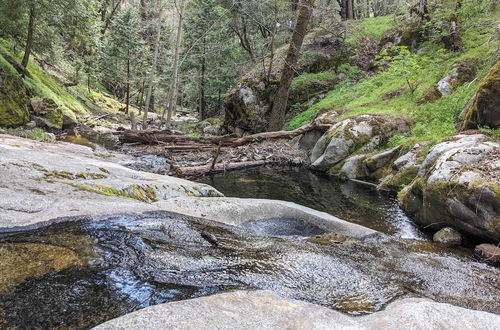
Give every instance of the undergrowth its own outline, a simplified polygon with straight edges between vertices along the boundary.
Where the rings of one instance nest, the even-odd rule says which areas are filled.
[[[482,17],[464,31],[463,36],[465,48],[462,52],[444,52],[442,61],[438,63],[434,62],[430,63],[431,67],[424,67],[414,92],[410,91],[405,80],[400,74],[392,74],[390,67],[387,71],[370,77],[364,77],[360,75],[348,76],[320,101],[301,113],[291,118],[287,125],[287,129],[292,130],[311,122],[319,111],[325,109],[347,108],[348,110],[340,119],[368,113],[382,113],[394,115],[406,119],[411,125],[411,130],[409,134],[402,136],[395,136],[389,142],[390,146],[403,145],[409,145],[423,141],[437,142],[456,133],[459,116],[462,110],[477,88],[482,77],[486,75],[492,64],[496,47],[495,43],[489,40],[492,32],[492,15],[488,17]],[[481,65],[473,82],[467,83],[454,90],[452,94],[441,98],[434,102],[424,103],[419,101],[427,90],[433,86],[447,74],[452,64],[460,60],[469,58],[481,60]],[[360,23],[358,29],[364,31],[378,21],[386,22],[380,28],[372,31],[375,36],[380,36],[394,22],[394,17],[372,18]],[[417,57],[431,57],[438,53],[441,46],[427,41],[422,45]]]

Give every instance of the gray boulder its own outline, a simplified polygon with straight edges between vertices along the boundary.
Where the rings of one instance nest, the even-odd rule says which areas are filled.
[[[311,155],[312,167],[318,169],[327,171],[341,162],[354,153],[369,153],[376,149],[385,145],[390,137],[396,134],[401,134],[408,131],[408,125],[404,120],[387,115],[372,114],[368,115],[362,115],[350,118],[336,124],[320,138],[313,149]]]
[[[496,242],[500,241],[500,194],[500,161],[497,154],[500,149],[500,141],[495,141],[483,134],[457,135],[433,147],[420,168],[417,177],[410,186],[401,192],[399,197],[403,208],[414,220],[423,225],[438,229],[447,224],[465,233]]]
[[[448,227],[446,227],[436,232],[433,236],[433,241],[442,245],[450,247],[456,246],[460,246],[462,243],[462,237],[460,233],[452,228]]]

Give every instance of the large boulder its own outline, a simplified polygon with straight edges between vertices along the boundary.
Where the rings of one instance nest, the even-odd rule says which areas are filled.
[[[480,127],[499,128],[500,126],[500,61],[497,61],[489,73],[484,79],[478,88],[477,92],[463,111],[463,122],[461,126],[462,130],[471,129]]]
[[[118,154],[108,154],[94,153],[91,148],[67,143],[48,143],[25,139],[18,137],[0,134],[0,175],[2,179],[0,187],[0,227],[9,227],[27,225],[65,216],[108,214],[124,212],[154,211],[159,209],[158,203],[177,197],[201,197],[222,196],[219,192],[209,186],[167,176],[137,171],[125,167],[119,164],[128,160],[130,156]]]
[[[301,301],[281,297],[269,291],[238,291],[153,306],[126,315],[99,325],[94,329],[164,329],[168,328],[183,329],[198,329],[205,328],[228,329],[350,329],[462,329],[494,329],[499,321],[500,316],[490,313],[471,310],[420,298],[407,298],[392,303],[383,311],[360,317],[350,316],[324,307]]]
[[[312,167],[321,170],[335,172],[341,169],[344,161],[354,153],[358,154],[369,153],[385,145],[390,137],[396,134],[401,134],[408,131],[408,124],[404,120],[389,115],[373,114],[361,115],[346,119],[336,124],[319,139],[311,153],[311,157]]]
[[[22,80],[18,75],[11,72],[4,66],[0,66],[0,126],[4,126],[13,127],[22,125],[28,122],[30,117],[27,107],[27,99],[25,86]]]
[[[400,201],[404,210],[418,223],[438,230],[443,227],[448,226],[455,228],[461,232],[495,242],[500,241],[500,142],[492,140],[484,134],[474,134],[472,135],[457,135],[433,147],[426,158],[420,169],[416,180],[407,188],[400,193]]]

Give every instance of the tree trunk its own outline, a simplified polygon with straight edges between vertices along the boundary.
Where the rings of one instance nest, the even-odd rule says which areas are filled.
[[[200,120],[202,120],[206,119],[206,109],[205,88],[205,77],[206,71],[205,44],[204,44],[203,48],[204,48],[203,56],[201,60],[200,82],[200,91],[199,112],[199,116]],[[205,39],[204,42],[205,43]]]
[[[118,137],[121,143],[139,143],[146,144],[175,143],[174,147],[179,149],[188,148],[200,148],[200,143],[208,147],[215,145],[229,146],[233,147],[255,142],[257,140],[284,139],[290,139],[310,131],[315,130],[327,131],[332,125],[312,123],[301,127],[292,131],[280,131],[260,133],[239,138],[225,137],[207,137],[203,138],[180,135],[175,132],[166,130],[160,131],[119,131],[115,133]]]
[[[173,72],[169,98],[168,103],[167,123],[167,127],[171,127],[171,121],[172,117],[177,101],[177,87],[179,67],[179,59],[180,51],[182,36],[182,28],[184,17],[185,4],[185,0],[180,0],[180,8],[178,8],[178,13],[179,19],[176,36],[176,42],[174,59],[173,68]],[[161,120],[163,123],[164,119],[165,112],[163,112]]]
[[[144,112],[142,126],[143,131],[148,128],[147,119],[148,121],[148,114],[150,107],[151,101],[154,82],[156,74],[158,60],[161,37],[162,16],[161,13],[158,20],[156,40],[155,43],[154,55],[152,68],[149,75],[148,80],[148,87],[146,96],[146,100],[144,108]]]
[[[26,74],[27,70],[27,66],[29,62],[29,58],[31,53],[32,47],[34,30],[35,14],[35,6],[36,5],[32,4],[29,9],[29,16],[28,29],[26,42],[24,54],[21,64],[22,68],[24,69],[23,74],[23,78]]]
[[[315,0],[301,0],[299,12],[297,20],[285,61],[285,65],[283,70],[279,87],[275,97],[273,106],[270,117],[269,130],[273,131],[280,130],[283,126],[288,99],[290,86],[294,76],[295,70],[294,68],[297,64],[305,35],[306,35],[308,23],[312,13]]]
[[[127,61],[127,77],[126,96],[126,103],[125,114],[129,114],[130,94],[130,56],[129,54]]]
[[[354,19],[354,0],[347,0],[347,18],[350,19]]]

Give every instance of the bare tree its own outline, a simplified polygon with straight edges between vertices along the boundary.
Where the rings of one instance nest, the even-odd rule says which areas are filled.
[[[276,94],[270,118],[269,130],[280,130],[284,124],[285,113],[288,101],[289,91],[295,72],[294,68],[298,61],[304,38],[307,32],[307,27],[313,11],[315,0],[301,0],[299,7],[299,12],[294,30],[292,36],[286,58],[278,90]]]
[[[183,25],[185,6],[185,0],[179,0],[179,2],[175,1],[175,6],[177,10],[178,16],[178,23],[176,37],[175,53],[174,58],[172,79],[170,88],[168,101],[167,126],[169,127],[171,124],[172,115],[173,115],[177,101],[177,87],[179,72],[180,62],[179,60],[181,44],[183,28],[182,25]],[[161,122],[164,122],[165,110],[162,115]]]
[[[150,72],[148,78],[148,87],[146,97],[144,112],[142,125],[142,129],[145,130],[148,128],[148,124],[147,124],[149,108],[150,108],[152,92],[156,76],[156,72],[158,64],[159,49],[161,41],[162,21],[162,9],[160,9],[160,13],[158,18],[155,44],[154,49],[154,53],[153,64]]]

